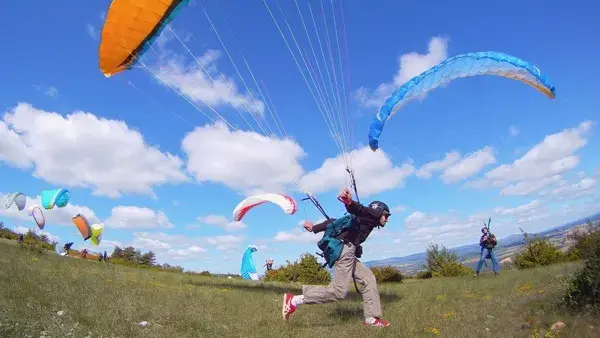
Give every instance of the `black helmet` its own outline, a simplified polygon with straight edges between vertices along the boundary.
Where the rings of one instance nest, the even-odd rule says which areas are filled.
[[[383,215],[389,216],[390,215],[391,215],[389,207],[383,202],[379,201],[372,201],[369,205],[369,207],[374,209],[378,211]]]

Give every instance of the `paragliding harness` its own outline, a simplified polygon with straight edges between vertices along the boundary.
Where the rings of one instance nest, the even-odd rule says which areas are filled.
[[[346,231],[356,226],[358,222],[358,218],[350,214],[328,223],[324,232],[322,239],[316,244],[323,253],[316,253],[324,259],[325,259],[325,263],[320,267],[323,268],[327,266],[331,269],[335,263],[340,257],[342,253],[344,245],[350,242],[338,238],[342,232]],[[358,293],[360,293],[356,282],[355,275],[356,263],[352,270],[352,276],[355,288]]]
[[[322,251],[321,253],[317,252],[316,254],[326,260],[325,263],[319,268],[323,269],[326,265],[332,268],[336,261],[340,258],[344,245],[348,243],[347,241],[343,241],[338,238],[342,232],[347,230],[357,225],[359,221],[359,219],[353,215],[346,213],[344,217],[335,220],[327,224],[323,237],[317,244]],[[327,214],[316,198],[310,194],[306,193],[307,197],[302,200],[310,200],[313,204],[327,220],[331,219]],[[356,196],[358,202],[360,203],[355,179],[353,171],[346,167],[346,170],[350,176],[351,180],[351,184]],[[356,264],[354,264],[352,271],[352,276],[355,288],[358,294],[360,292],[356,283],[355,274]]]

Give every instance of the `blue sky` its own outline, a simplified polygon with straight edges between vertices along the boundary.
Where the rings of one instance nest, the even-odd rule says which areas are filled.
[[[76,247],[111,251],[115,244],[156,251],[159,262],[181,265],[188,269],[238,273],[242,254],[248,245],[259,245],[254,259],[260,267],[265,258],[274,258],[276,266],[305,252],[315,253],[320,236],[300,231],[302,219],[321,220],[322,216],[298,191],[289,189],[295,181],[314,194],[332,217],[344,212],[334,195],[349,182],[338,150],[320,110],[263,1],[246,1],[227,6],[214,0],[186,6],[144,56],[144,65],[106,79],[98,68],[99,35],[110,1],[96,1],[85,6],[70,0],[57,5],[14,2],[4,5],[5,19],[0,24],[0,40],[3,51],[0,134],[0,195],[19,190],[28,196],[32,205],[41,190],[62,187],[71,190],[70,206],[48,211],[45,231],[63,242],[74,241]],[[330,1],[323,1],[340,96],[347,99],[347,110],[341,109],[349,134],[347,150],[351,150],[361,201],[383,200],[395,210],[386,228],[375,232],[365,245],[364,261],[421,252],[430,241],[451,246],[471,243],[478,238],[481,221],[491,216],[494,231],[499,237],[519,232],[517,227],[536,232],[598,211],[599,171],[597,125],[600,98],[592,92],[600,74],[594,56],[600,52],[595,35],[600,26],[594,16],[600,4],[538,1],[490,3],[467,1],[456,4],[369,2],[345,2],[342,15],[339,1],[335,1],[335,27]],[[457,80],[402,108],[386,125],[378,152],[368,150],[368,124],[387,94],[412,77],[448,57],[462,53],[488,50],[504,52],[530,61],[547,74],[558,90],[553,101],[520,82],[487,76]],[[305,1],[297,1],[315,50],[316,62],[294,1],[279,3],[304,56],[311,59],[312,73],[304,66],[275,1],[267,1],[309,82],[334,75],[330,60],[323,64],[319,47],[329,54],[323,28],[319,30],[320,45]],[[300,204],[296,215],[285,215],[277,205],[265,204],[250,211],[240,224],[232,222],[232,210],[244,197],[260,191],[287,192]],[[106,226],[102,245],[95,247],[83,241],[69,220],[78,212]],[[35,228],[28,215],[13,208],[0,211],[0,219],[13,228]],[[210,122],[199,110],[213,116],[208,104],[237,129]],[[319,1],[311,2],[318,27],[324,23]],[[289,139],[283,140],[277,126],[282,126]],[[341,46],[339,56],[335,36],[336,30]],[[269,129],[279,137],[266,138]],[[280,125],[270,117],[275,111]],[[212,29],[204,10],[216,28]],[[253,120],[261,121],[264,131]]]

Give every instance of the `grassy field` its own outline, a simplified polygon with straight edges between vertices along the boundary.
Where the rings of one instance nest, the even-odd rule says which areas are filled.
[[[578,268],[579,264],[566,264],[526,271],[507,270],[497,277],[486,275],[479,277],[450,278],[420,281],[414,280],[401,284],[380,286],[384,315],[393,324],[385,329],[363,328],[360,298],[352,288],[347,301],[323,305],[303,305],[286,324],[280,315],[282,292],[286,290],[299,291],[299,285],[256,283],[212,277],[190,276],[178,273],[149,271],[48,254],[35,254],[24,248],[0,242],[0,337],[189,337],[369,337],[373,336],[410,337],[528,337],[538,330],[546,331],[552,323],[560,320],[567,324],[562,337],[600,337],[598,318],[577,317],[556,313],[552,304],[562,292],[566,277]],[[147,327],[137,326],[140,321],[150,322]]]

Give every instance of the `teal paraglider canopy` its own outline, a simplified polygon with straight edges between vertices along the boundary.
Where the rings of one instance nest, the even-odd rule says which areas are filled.
[[[257,246],[252,245],[247,248],[242,258],[241,271],[241,275],[243,279],[259,280],[258,275],[252,257],[252,253],[257,251]]]
[[[41,198],[42,206],[46,209],[53,209],[55,206],[59,208],[65,207],[68,203],[70,198],[70,192],[65,189],[56,189],[52,190],[45,190],[41,192]]]

